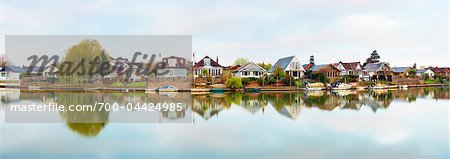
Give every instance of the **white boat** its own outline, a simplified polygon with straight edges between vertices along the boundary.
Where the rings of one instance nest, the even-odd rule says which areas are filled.
[[[376,85],[368,88],[373,89],[385,89],[389,88],[385,85],[381,84],[378,84]]]
[[[305,90],[308,91],[319,91],[325,89],[324,85],[325,86],[323,83],[318,82],[316,83],[308,83],[306,86]]]
[[[341,83],[339,84],[335,87],[331,88],[334,90],[347,90],[352,88],[352,85],[344,83]]]
[[[156,93],[156,89],[147,88],[146,90],[145,88],[145,93]]]
[[[319,91],[325,89],[324,87],[314,87],[310,88],[305,88],[306,91]]]
[[[174,92],[178,91],[178,88],[174,87],[176,86],[170,85],[164,85],[164,86],[157,88],[156,91],[161,92]]]
[[[365,87],[359,86],[361,87],[356,87],[357,90],[365,90],[367,88]]]

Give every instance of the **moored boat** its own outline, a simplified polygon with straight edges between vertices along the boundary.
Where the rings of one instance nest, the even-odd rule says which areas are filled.
[[[225,89],[223,88],[213,88],[212,87],[211,92],[225,92]]]
[[[165,85],[156,89],[157,92],[174,92],[178,91],[178,88],[174,87],[176,86],[170,85]]]
[[[370,89],[387,89],[388,87],[386,85],[382,84],[378,84],[376,85],[375,85],[371,87],[368,88]]]
[[[348,90],[352,88],[352,85],[344,83],[340,83],[338,84],[337,84],[333,87],[331,88],[334,90]]]
[[[255,93],[260,92],[261,89],[259,88],[245,88],[244,91],[247,92]]]

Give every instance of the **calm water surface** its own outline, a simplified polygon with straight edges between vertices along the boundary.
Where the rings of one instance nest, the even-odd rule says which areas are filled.
[[[13,91],[1,91],[1,158],[17,157],[22,158],[136,158],[156,157],[161,158],[320,158],[448,158],[449,146],[448,132],[450,88],[414,88],[406,90],[318,92],[290,92],[205,94],[194,95],[189,93],[165,94],[121,93],[28,93]],[[189,118],[192,123],[116,123],[72,124],[64,123],[42,124],[36,123],[18,124],[4,123],[5,110],[13,103],[31,102],[42,103],[54,102],[79,103],[96,101],[127,102],[143,102],[161,98],[170,98],[189,101],[188,111],[193,111],[193,114],[186,113],[167,115],[162,118]],[[98,113],[98,117],[109,119],[114,118],[113,113]],[[62,121],[71,116],[59,114],[55,116]]]

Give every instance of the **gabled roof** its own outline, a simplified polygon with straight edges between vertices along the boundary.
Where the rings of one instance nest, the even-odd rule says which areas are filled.
[[[336,67],[331,64],[323,64],[319,65],[314,65],[308,69],[310,70],[314,72],[314,71],[318,71],[324,68],[330,66],[328,67],[332,67],[336,69],[337,71],[338,69]]]
[[[435,71],[432,69],[426,68],[424,69],[417,70],[417,73],[424,73],[428,71],[429,70],[433,72]]]
[[[434,72],[439,73],[450,72],[450,68],[448,67],[437,67],[433,69]]]
[[[310,68],[314,65],[312,64],[305,64],[301,66],[306,70],[310,70],[308,69]]]
[[[367,63],[364,67],[365,70],[373,72],[381,71],[381,69],[387,64],[384,62],[377,62],[375,63]]]
[[[360,62],[340,62],[337,64],[342,64],[342,66],[343,66],[345,70],[356,70],[357,66],[360,65]],[[362,70],[362,67],[361,68]]]
[[[194,65],[194,69],[196,67],[201,67],[205,66],[204,60],[207,58],[211,59],[210,60],[210,66],[217,67],[223,67],[211,58],[209,56],[205,56],[204,58]]]
[[[411,67],[394,67],[392,68],[394,73],[401,73],[407,71],[409,69],[411,69]]]
[[[252,62],[248,63],[245,65],[237,69],[236,71],[240,71],[252,65],[254,65],[260,69],[264,71],[267,71],[265,69],[258,65]]]
[[[0,70],[0,71],[5,72],[5,71],[9,71],[17,73],[25,73],[26,71],[26,70],[18,66],[6,66],[4,67]]]
[[[42,72],[46,69],[45,68],[41,67],[35,67],[37,66],[33,67],[30,66],[23,69],[26,71],[26,72],[31,69],[31,72]]]
[[[231,71],[235,71],[241,67],[241,65],[236,65],[234,66],[228,66],[224,69]]]
[[[283,71],[284,70],[285,70],[289,64],[295,57],[296,56],[290,56],[288,57],[280,58],[269,70],[268,72],[273,72],[277,67],[281,67]]]

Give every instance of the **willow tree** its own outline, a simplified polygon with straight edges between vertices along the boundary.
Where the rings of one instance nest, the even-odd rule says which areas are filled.
[[[112,66],[109,65],[109,55],[105,52],[100,44],[97,40],[91,39],[86,39],[81,41],[77,44],[70,47],[64,57],[60,66],[59,67],[60,81],[66,83],[66,82],[73,83],[77,83],[84,80],[88,79],[92,79],[93,76],[98,75],[102,76],[106,74],[103,73],[110,70]]]

